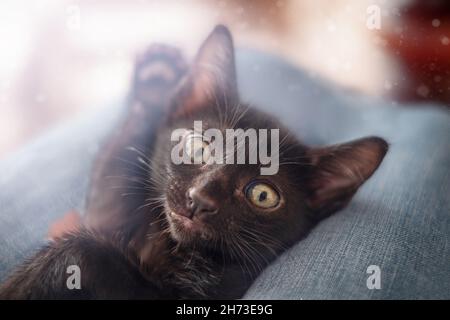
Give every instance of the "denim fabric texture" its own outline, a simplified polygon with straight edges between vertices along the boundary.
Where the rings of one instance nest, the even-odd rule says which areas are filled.
[[[302,241],[290,249],[267,268],[246,294],[247,299],[383,299],[450,298],[450,111],[431,105],[395,105],[390,102],[360,95],[332,85],[303,70],[295,68],[276,57],[248,50],[238,52],[237,60],[240,91],[244,99],[279,118],[306,143],[315,146],[337,143],[370,135],[380,135],[390,143],[390,149],[383,163],[373,176],[357,193],[348,207],[323,221]],[[114,104],[61,125],[33,141],[19,151],[0,161],[0,281],[14,267],[44,243],[49,224],[69,210],[76,209],[82,212],[92,163],[102,141],[120,118],[122,107]],[[380,267],[380,289],[369,289],[366,283],[368,276],[367,269],[371,264]]]

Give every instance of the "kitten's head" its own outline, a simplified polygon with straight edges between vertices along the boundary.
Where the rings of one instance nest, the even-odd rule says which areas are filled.
[[[180,86],[166,128],[159,134],[154,163],[158,165],[153,178],[163,182],[161,192],[171,236],[182,245],[194,245],[204,248],[223,250],[235,256],[264,254],[263,251],[276,252],[288,246],[305,235],[317,221],[344,207],[363,183],[370,177],[380,164],[387,150],[387,143],[380,138],[372,137],[325,148],[309,148],[302,144],[273,118],[240,102],[237,89],[232,38],[226,27],[218,26],[202,46],[187,77]],[[226,137],[225,129],[273,129],[279,129],[279,147],[276,151],[268,138],[268,155],[278,152],[279,156],[275,159],[279,164],[276,174],[262,175],[260,169],[264,166],[258,157],[257,163],[249,164],[250,154],[259,149],[251,145],[233,154],[236,161],[238,153],[245,151],[245,164],[204,164],[211,156],[210,145],[193,126],[194,121],[202,121],[204,131],[214,127]],[[176,145],[183,147],[182,153],[190,158],[200,157],[200,164],[175,164],[171,156]],[[177,128],[182,128],[180,141],[171,141],[171,135]]]

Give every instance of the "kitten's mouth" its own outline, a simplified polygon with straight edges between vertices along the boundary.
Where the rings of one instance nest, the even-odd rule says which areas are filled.
[[[181,242],[189,242],[198,239],[207,240],[211,239],[211,234],[208,227],[201,221],[195,217],[190,218],[172,209],[167,205],[166,216],[170,226],[170,231],[172,236],[176,241]]]
[[[174,222],[180,226],[181,226],[187,230],[196,231],[194,230],[199,229],[199,222],[195,222],[191,219],[175,212],[176,211],[170,211],[169,214],[170,219]]]

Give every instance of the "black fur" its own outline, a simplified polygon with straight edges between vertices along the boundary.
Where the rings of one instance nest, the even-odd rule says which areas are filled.
[[[377,168],[387,151],[387,143],[379,138],[368,138],[333,147],[313,149],[302,144],[271,117],[240,102],[235,75],[232,38],[227,29],[219,25],[204,43],[190,69],[185,69],[185,63],[177,51],[164,47],[153,47],[137,65],[130,106],[124,122],[106,143],[95,164],[84,227],[42,249],[13,273],[0,289],[0,298],[17,299],[45,299],[49,298],[80,299],[178,299],[201,298],[240,298],[261,270],[287,248],[304,237],[318,221],[344,207],[359,187]],[[202,120],[206,126],[223,130],[230,128],[280,129],[280,170],[276,175],[260,177],[260,164],[195,166],[189,165],[174,165],[170,160],[170,133],[177,128],[190,128],[195,120]],[[275,208],[263,209],[253,206],[246,197],[247,185],[262,180],[278,192],[280,202]],[[183,217],[189,206],[189,191],[193,188],[218,207],[214,214]],[[82,290],[68,290],[66,286],[66,267],[72,263],[81,267]],[[152,63],[164,63],[173,71],[166,75],[152,75]],[[186,221],[195,226],[191,231],[182,226]],[[138,75],[145,67],[144,78]]]

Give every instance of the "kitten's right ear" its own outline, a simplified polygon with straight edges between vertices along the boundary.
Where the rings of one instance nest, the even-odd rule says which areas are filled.
[[[388,145],[386,141],[377,137],[368,137],[343,144],[322,148],[309,150],[309,155],[311,159],[311,166],[309,169],[309,175],[306,180],[307,200],[307,204],[313,212],[316,219],[319,220],[343,208],[350,200],[358,189],[375,171],[382,161],[388,149]]]
[[[238,101],[238,93],[235,66],[234,49],[232,37],[230,32],[224,25],[218,25],[203,43],[197,54],[192,67],[188,75],[182,84],[176,99],[176,110],[173,111],[175,117],[189,114],[211,106],[213,104],[221,103],[232,104]]]

